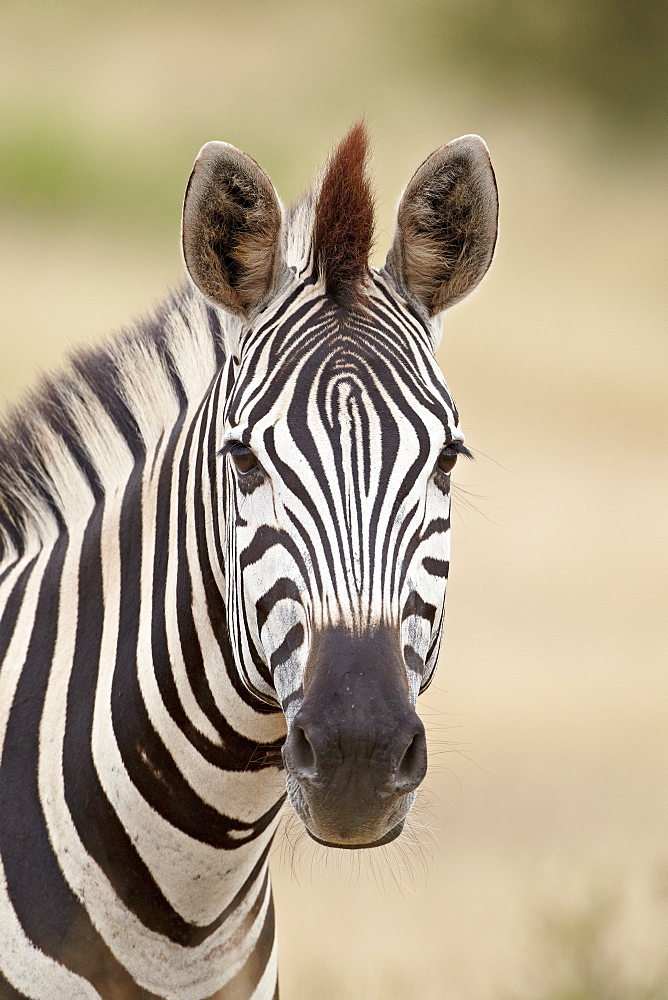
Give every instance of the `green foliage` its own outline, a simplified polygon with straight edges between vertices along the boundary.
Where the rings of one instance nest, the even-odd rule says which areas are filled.
[[[136,223],[143,227],[178,226],[184,167],[192,158],[192,149],[173,151],[169,159],[159,156],[139,158],[132,149],[125,149],[113,133],[104,144],[94,140],[84,127],[77,127],[75,116],[42,107],[24,111],[19,122],[13,127],[9,121],[0,133],[0,207],[5,211],[21,209],[55,217],[82,218],[92,221],[100,220],[107,226],[115,221],[127,226]]]
[[[258,157],[281,189],[299,154],[311,156],[314,134],[330,142],[364,109],[374,129],[394,128],[396,107],[404,99],[426,119],[457,117],[463,101],[462,123],[472,120],[475,106],[511,124],[528,108],[560,131],[566,123],[570,148],[576,149],[578,135],[602,148],[605,159],[626,165],[662,148],[668,90],[668,20],[661,0],[364,0],[342,0],[337,7],[300,0],[215,3],[122,2],[63,0],[53,8],[9,0],[0,7],[0,36],[8,56],[0,114],[0,209],[118,224],[173,231],[188,168],[198,147],[224,124],[225,135]],[[285,23],[300,25],[300,32],[285,32]]]
[[[537,0],[454,0],[448,3],[434,3],[422,8],[426,42],[430,40],[432,65],[441,57],[456,61],[476,86],[484,88],[486,97],[493,101],[539,102],[546,110],[564,101],[584,111],[595,124],[615,135],[643,134],[651,146],[659,146],[665,133],[668,90],[668,18],[663,0]]]

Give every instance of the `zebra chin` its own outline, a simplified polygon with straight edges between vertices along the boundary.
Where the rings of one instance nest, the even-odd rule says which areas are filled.
[[[398,838],[404,829],[407,816],[415,800],[415,792],[402,796],[400,802],[394,802],[389,809],[383,799],[365,803],[357,799],[341,803],[337,801],[336,794],[322,793],[322,808],[318,808],[318,801],[310,802],[308,794],[294,780],[288,778],[288,798],[294,810],[302,821],[306,831],[312,840],[322,846],[348,850],[361,850],[384,846]]]
[[[371,842],[349,843],[334,841],[329,841],[319,838],[306,827],[307,832],[312,839],[317,843],[323,846],[341,849],[356,850],[366,849],[383,846],[388,844],[395,840],[402,833],[405,823],[404,818],[380,838]]]

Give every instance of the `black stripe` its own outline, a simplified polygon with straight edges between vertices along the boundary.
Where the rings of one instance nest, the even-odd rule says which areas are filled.
[[[275,934],[275,916],[268,876],[248,917],[244,923],[245,928],[249,933],[261,908],[268,891],[269,902],[262,928],[253,949],[242,967],[217,995],[222,1000],[249,1000],[257,987],[271,955]]]
[[[15,582],[4,609],[0,623],[0,672],[12,638],[30,576],[34,568],[36,560],[36,556],[25,567]]]
[[[301,598],[299,590],[295,582],[285,577],[281,577],[256,601],[256,616],[258,633],[261,633],[262,629],[275,605],[282,600],[292,600],[301,605]]]
[[[449,562],[447,561],[430,557],[425,557],[422,561],[422,565],[424,568],[430,575],[447,579],[449,570]]]
[[[450,527],[450,522],[449,518],[435,518],[430,521],[425,530],[421,533],[416,533],[412,536],[404,554],[401,569],[397,586],[398,591],[401,592],[409,568],[416,551],[420,545],[434,534],[447,533]]]
[[[282,546],[290,554],[297,565],[304,580],[308,579],[306,567],[299,551],[290,535],[286,532],[269,525],[261,525],[251,541],[239,555],[239,566],[243,573],[249,566],[259,561],[269,549],[276,545]]]
[[[427,620],[432,627],[437,611],[436,606],[424,601],[417,591],[412,590],[409,595],[404,606],[401,620],[404,621],[409,617],[415,615]]]
[[[216,309],[210,303],[205,303],[206,312],[212,337],[212,342],[214,347],[215,361],[217,367],[221,368],[225,362],[226,356],[224,346],[225,342],[225,338]]]
[[[201,416],[199,412],[188,429],[179,465],[176,535],[176,612],[180,644],[189,685],[200,708],[216,730],[222,734],[224,739],[229,739],[231,728],[217,707],[207,679],[202,651],[194,619],[192,582],[187,547],[188,520],[195,512],[187,510],[187,492],[191,471],[193,440],[196,444],[195,475],[195,505],[201,504],[201,479],[206,423],[203,419],[198,431]],[[200,531],[199,543],[206,552],[206,542]],[[204,513],[200,508],[199,519],[203,527]]]
[[[412,645],[406,644],[403,648],[403,656],[407,669],[412,670],[412,671],[421,675],[424,668],[424,662]]]
[[[145,453],[145,446],[137,420],[127,404],[123,389],[118,357],[105,349],[81,352],[73,357],[73,367],[98,399],[120,435],[125,442],[134,460],[139,462]]]
[[[292,655],[302,644],[304,640],[304,629],[302,623],[297,623],[287,633],[283,641],[274,651],[271,656],[271,666],[272,674],[281,665],[289,660]]]
[[[335,578],[335,570],[331,551],[326,542],[326,530],[322,516],[314,500],[306,491],[302,482],[291,467],[279,457],[275,444],[274,427],[269,427],[264,436],[264,443],[270,458],[281,478],[282,484],[298,498],[313,520],[318,537],[323,547],[331,578]],[[326,482],[326,476],[320,462],[319,451],[309,431],[306,438],[309,446],[305,451],[303,438],[295,433],[297,426],[304,432],[307,422],[305,409],[301,412],[297,412],[293,403],[288,414],[288,424],[295,440],[298,441],[300,449],[306,457],[310,467],[322,485]],[[330,515],[337,529],[336,518],[328,483],[323,490],[325,496],[329,498]],[[300,391],[298,387],[295,396]],[[303,580],[309,579],[305,575]],[[319,468],[315,467],[314,462]]]
[[[10,984],[0,971],[0,1000],[29,1000],[26,995],[20,992]]]

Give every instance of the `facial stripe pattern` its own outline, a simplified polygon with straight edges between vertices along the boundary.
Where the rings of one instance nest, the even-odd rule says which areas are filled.
[[[68,371],[46,382],[9,417],[0,436],[0,999],[270,1000],[278,996],[277,960],[268,858],[286,796],[315,841],[344,849],[371,849],[399,836],[426,768],[426,743],[414,702],[437,666],[449,562],[450,470],[465,448],[457,410],[433,356],[440,329],[431,303],[454,301],[480,280],[492,257],[497,197],[485,146],[477,137],[465,137],[438,150],[418,171],[400,205],[399,220],[420,221],[421,246],[412,246],[414,225],[400,224],[385,269],[368,267],[372,214],[364,128],[356,125],[302,203],[285,214],[268,178],[251,159],[223,142],[205,145],[195,165],[184,207],[184,255],[191,282],[153,318],[122,334],[107,347],[73,356]],[[459,248],[413,278],[430,225],[437,256],[449,231]]]
[[[316,311],[306,310],[302,324],[290,322],[287,330],[280,328],[269,342],[251,343],[226,415],[236,434],[259,454],[270,475],[248,475],[239,510],[257,505],[268,480],[280,482],[282,504],[297,530],[286,537],[299,546],[314,578],[308,589],[315,629],[334,624],[342,617],[361,627],[375,619],[396,622],[401,611],[396,605],[398,577],[405,580],[404,547],[418,542],[410,520],[425,519],[426,481],[440,449],[461,438],[456,411],[430,351],[424,346],[424,330],[395,329],[384,298],[374,299],[370,290],[366,314],[344,321],[325,303]],[[448,532],[447,483],[444,476],[436,515],[421,529],[429,534]],[[271,371],[271,386],[257,399],[256,379],[267,380]],[[276,355],[283,359],[277,372]],[[414,390],[407,398],[406,383]]]

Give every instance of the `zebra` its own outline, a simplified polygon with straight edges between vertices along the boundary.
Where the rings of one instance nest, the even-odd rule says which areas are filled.
[[[339,144],[308,193],[286,212],[269,178],[252,158],[225,142],[207,142],[197,157],[186,191],[181,230],[187,281],[151,317],[126,330],[105,346],[74,353],[62,373],[47,379],[4,421],[0,443],[0,1000],[147,1000],[269,1000],[278,996],[277,957],[268,857],[286,797],[312,839],[325,846],[361,850],[389,843],[400,834],[427,766],[425,733],[414,704],[431,679],[439,656],[449,563],[450,475],[459,455],[469,455],[455,404],[435,360],[443,311],[476,287],[490,265],[497,232],[497,188],[486,146],[478,136],[463,136],[432,153],[416,171],[399,201],[394,238],[384,268],[369,267],[374,214],[365,126],[360,122]]]

